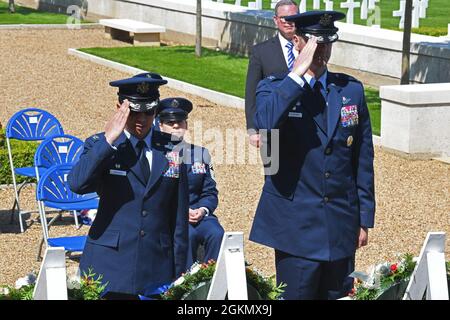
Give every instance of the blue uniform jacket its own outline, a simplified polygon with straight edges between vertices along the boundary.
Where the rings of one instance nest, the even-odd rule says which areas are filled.
[[[328,72],[327,85],[327,119],[328,135],[324,132],[320,114],[315,111],[312,90],[307,83],[302,87],[286,75],[269,77],[259,83],[257,90],[257,111],[255,115],[255,124],[258,129],[266,130],[274,137],[274,129],[279,129],[279,169],[275,174],[265,176],[265,181],[249,239],[293,255],[323,261],[333,261],[353,256],[355,252],[360,227],[373,227],[375,210],[372,131],[362,84],[350,76]]]
[[[108,143],[102,133],[87,138],[82,156],[71,172],[68,178],[71,189],[75,192],[82,194],[95,191],[100,197],[98,212],[89,233],[86,245],[80,263],[80,269],[85,272],[91,266],[96,274],[102,274],[104,283],[108,282],[108,291],[136,294],[143,293],[147,288],[171,282],[185,270],[188,246],[188,189],[186,168],[184,164],[177,165],[177,160],[163,148],[157,148],[153,138],[151,147],[152,155],[151,177],[146,185],[143,181],[136,153],[130,142],[123,133],[114,144],[118,150],[113,149]]]
[[[213,177],[211,159],[211,157],[207,149],[199,146],[191,145],[190,151],[191,159],[191,163],[186,163],[187,167],[188,180],[189,184],[189,200],[191,209],[196,209],[201,207],[205,207],[209,210],[209,214],[213,214],[218,205],[218,191],[216,187],[216,183]]]
[[[213,214],[218,205],[218,191],[216,187],[216,183],[213,177],[213,169],[209,152],[206,148],[199,146],[187,143],[183,141],[177,144],[171,141],[170,135],[158,131],[153,134],[160,136],[158,145],[165,146],[170,149],[182,151],[185,155],[183,158],[187,168],[187,173],[189,188],[189,208],[193,209],[197,209],[201,207],[205,207],[209,210],[209,214]]]

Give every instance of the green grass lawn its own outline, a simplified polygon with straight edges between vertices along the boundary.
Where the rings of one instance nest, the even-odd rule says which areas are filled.
[[[413,32],[436,36],[445,35],[447,34],[447,26],[450,21],[450,0],[429,0],[429,6],[427,10],[427,18],[423,19],[420,19],[420,29],[414,29]],[[381,27],[389,29],[398,30],[398,26],[400,19],[399,17],[393,17],[392,12],[399,9],[399,0],[380,0],[377,4],[381,10]],[[365,25],[367,24],[367,20],[360,20],[360,9],[358,8],[354,10],[355,23]],[[334,0],[334,10],[347,13],[347,9],[341,9],[339,5],[343,2],[347,2],[347,0]],[[270,5],[271,0],[263,0],[263,9],[271,10]],[[307,0],[307,10],[312,10],[313,0]],[[241,0],[241,4],[245,6],[252,0]],[[236,0],[223,0],[227,3],[234,4]],[[321,10],[325,10],[325,6],[321,0]],[[294,0],[299,4],[301,0]],[[357,0],[361,3],[363,1]]]
[[[133,47],[111,48],[90,48],[80,49],[81,51],[141,69],[158,73],[168,77],[196,85],[213,90],[244,98],[245,94],[245,85],[248,62],[248,58],[246,57],[232,55],[203,48],[203,54],[201,58],[196,58],[194,52],[194,46],[175,46],[171,47]],[[379,91],[375,89],[367,88],[366,93],[367,103],[371,114],[372,126],[374,134],[380,135],[381,104],[379,97]]]
[[[366,87],[365,90],[366,102],[369,110],[372,128],[373,134],[376,135],[380,136],[381,114],[381,101],[379,97],[379,90],[374,88]]]
[[[67,22],[68,15],[46,12],[40,11],[25,7],[20,6],[16,4],[15,8],[16,12],[13,14],[9,13],[8,8],[8,3],[0,1],[0,24],[66,24]],[[86,23],[90,21],[82,21],[82,23]]]

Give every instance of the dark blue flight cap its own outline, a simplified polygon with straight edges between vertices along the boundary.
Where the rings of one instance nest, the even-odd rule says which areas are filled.
[[[130,103],[130,110],[136,112],[146,112],[155,110],[159,103],[159,86],[166,84],[168,82],[162,79],[161,75],[154,73],[142,73],[129,78],[110,82],[111,86],[119,88],[118,94],[120,104],[127,98]]]
[[[345,14],[337,11],[325,11],[320,10],[316,11],[310,11],[290,16],[285,17],[286,21],[294,22],[296,27],[296,33],[303,35],[310,39],[313,35],[317,37],[317,43],[331,43],[337,41],[338,37],[337,33],[338,29],[334,24],[335,21],[345,18]]]
[[[188,119],[188,114],[192,111],[193,107],[192,103],[188,100],[184,98],[178,97],[173,98],[168,98],[161,100],[158,109],[158,116],[161,121],[179,121]]]

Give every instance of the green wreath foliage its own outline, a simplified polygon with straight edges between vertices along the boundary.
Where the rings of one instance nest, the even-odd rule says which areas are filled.
[[[194,264],[187,273],[183,274],[180,278],[175,281],[173,286],[168,289],[165,293],[161,294],[161,299],[166,300],[181,300],[198,288],[204,285],[208,282],[212,280],[216,267],[216,263],[213,259],[207,262],[209,263],[198,264]],[[284,291],[285,284],[276,285],[275,277],[264,277],[258,272],[253,270],[247,266],[246,269],[246,276],[248,285],[249,285],[256,289],[262,300],[278,300]]]

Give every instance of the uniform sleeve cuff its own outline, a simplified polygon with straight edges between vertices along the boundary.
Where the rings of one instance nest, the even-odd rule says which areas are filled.
[[[289,77],[294,81],[300,86],[303,87],[305,83],[303,79],[295,73],[294,72],[290,72],[288,75],[288,77]]]
[[[200,207],[200,209],[204,209],[205,211],[205,216],[209,216],[210,212],[208,208],[204,207]]]

